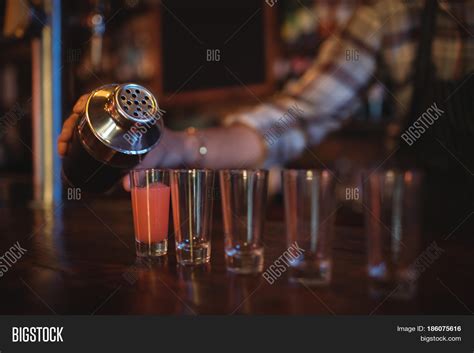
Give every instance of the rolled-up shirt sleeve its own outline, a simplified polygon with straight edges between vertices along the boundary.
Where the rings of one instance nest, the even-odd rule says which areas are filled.
[[[339,128],[344,122],[361,104],[360,95],[367,87],[376,69],[376,58],[380,47],[383,24],[374,8],[367,6],[359,6],[345,28],[324,42],[311,68],[297,81],[286,85],[282,92],[271,99],[249,110],[227,116],[223,122],[227,125],[238,123],[246,125],[254,129],[261,135],[267,150],[264,166],[284,163],[299,156],[307,146],[317,144],[329,133]]]

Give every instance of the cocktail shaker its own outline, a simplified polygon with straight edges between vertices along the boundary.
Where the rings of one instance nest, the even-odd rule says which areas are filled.
[[[71,186],[90,192],[104,192],[109,190],[151,150],[156,146],[160,139],[163,129],[162,112],[159,108],[156,99],[150,91],[138,84],[112,84],[99,87],[91,93],[87,101],[83,115],[79,118],[66,156],[63,161],[62,175],[64,180]]]

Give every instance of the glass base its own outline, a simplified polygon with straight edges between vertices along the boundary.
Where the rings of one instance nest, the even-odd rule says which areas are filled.
[[[290,267],[289,273],[289,277],[291,282],[300,283],[309,286],[327,286],[331,281],[331,263],[327,260],[322,261],[312,262],[309,263],[301,262]]]
[[[226,262],[227,270],[234,273],[241,274],[254,274],[259,273],[263,271],[264,258],[263,253],[263,248],[259,248],[250,250],[236,250],[235,248],[226,249]]]
[[[374,266],[368,266],[369,284],[369,294],[372,299],[380,300],[390,295],[390,299],[399,300],[411,300],[417,295],[417,278],[415,273],[410,267],[406,268],[401,268],[396,271],[387,269],[384,263]]]
[[[182,265],[199,265],[208,263],[210,260],[211,251],[210,242],[195,244],[191,247],[188,243],[180,243],[176,242],[176,254],[177,262]]]
[[[150,243],[141,242],[136,240],[135,245],[136,243],[136,255],[139,257],[156,257],[163,256],[167,254],[167,247],[168,243],[166,239],[160,242]]]

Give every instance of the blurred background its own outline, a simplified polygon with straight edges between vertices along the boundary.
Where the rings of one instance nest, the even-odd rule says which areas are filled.
[[[211,0],[199,1],[199,7],[188,1],[128,0],[92,0],[77,2],[67,2],[59,0],[0,0],[0,21],[2,53],[0,57],[0,122],[2,133],[0,137],[0,199],[2,203],[33,199],[47,203],[61,197],[60,160],[56,153],[56,139],[64,120],[79,96],[107,83],[116,82],[135,82],[151,89],[166,112],[165,123],[170,129],[182,129],[189,126],[202,127],[217,125],[226,112],[258,103],[275,92],[286,83],[299,77],[311,64],[322,42],[345,24],[361,1],[296,0],[269,0],[265,1],[245,0],[230,4]],[[366,150],[358,155],[358,149],[344,147],[340,140],[353,140],[363,144],[370,139],[384,139],[384,126],[390,119],[390,113],[385,109],[383,88],[375,84],[364,99],[366,103],[343,130],[332,135],[326,142],[310,151],[293,164],[297,166],[315,166],[314,152],[323,164],[326,160],[334,161],[343,170],[351,169],[351,160],[375,159]],[[207,54],[213,56],[214,65],[205,59]],[[218,65],[221,54],[226,65]],[[223,30],[215,32],[216,24]],[[382,153],[371,148],[374,154]]]

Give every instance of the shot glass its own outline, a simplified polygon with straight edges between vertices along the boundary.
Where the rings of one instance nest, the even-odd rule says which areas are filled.
[[[419,252],[421,239],[420,226],[420,192],[423,176],[421,172],[415,171],[404,171],[387,170],[371,173],[363,173],[363,179],[365,218],[365,228],[367,237],[368,257],[369,294],[374,297],[381,297],[391,293],[391,298],[410,299],[416,294],[416,282],[417,276],[415,263]]]
[[[224,230],[226,267],[228,271],[241,274],[249,274],[262,272],[264,255],[262,240],[264,226],[268,184],[268,170],[223,170],[219,172]]]
[[[177,262],[182,265],[196,265],[208,263],[211,255],[211,238],[213,197],[209,197],[214,190],[214,174],[212,170],[196,169],[188,170],[173,170],[171,173],[171,189],[174,227],[175,233]]]
[[[288,261],[290,280],[312,286],[322,286],[330,283],[332,271],[332,259],[331,252],[335,215],[337,206],[335,188],[335,178],[329,170],[283,170],[283,182],[285,206],[285,214],[288,249],[293,249],[298,256],[294,257]]]
[[[170,197],[170,187],[169,172],[165,170],[155,169],[140,169],[130,171],[131,191],[131,195],[135,233],[136,255],[140,257],[151,257],[162,256],[167,254],[169,219]]]

